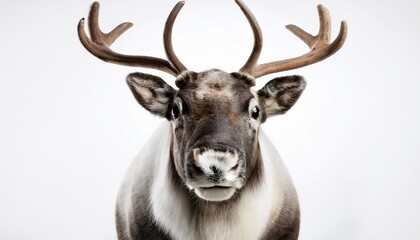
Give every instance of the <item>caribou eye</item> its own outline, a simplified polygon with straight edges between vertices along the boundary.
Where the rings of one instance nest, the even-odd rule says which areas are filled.
[[[178,104],[174,104],[172,108],[172,112],[171,112],[173,119],[177,119],[180,115],[180,110],[178,106],[176,105]]]
[[[251,117],[256,120],[257,120],[259,116],[260,110],[258,106],[254,106],[253,110],[252,108]]]

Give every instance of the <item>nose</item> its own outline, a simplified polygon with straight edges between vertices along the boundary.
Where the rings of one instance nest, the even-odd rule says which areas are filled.
[[[223,170],[219,169],[219,167],[215,166],[210,166],[210,170],[213,172],[208,176],[208,180],[213,183],[218,183],[221,179],[223,176]]]
[[[234,171],[238,167],[238,163],[239,159],[237,151],[231,148],[222,146],[211,148],[205,148],[201,147],[193,149],[193,157],[195,165],[201,169],[203,173],[207,176],[210,182],[216,183],[223,179],[229,172]]]

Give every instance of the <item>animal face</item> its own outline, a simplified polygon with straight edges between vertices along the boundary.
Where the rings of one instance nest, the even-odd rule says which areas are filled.
[[[130,74],[127,78],[127,82],[135,97],[142,106],[153,114],[166,118],[172,123],[172,159],[177,173],[187,187],[191,189],[199,198],[209,201],[221,201],[229,199],[246,184],[259,160],[258,131],[261,123],[271,116],[284,113],[291,108],[301,94],[305,87],[305,82],[302,77],[294,76],[275,78],[258,91],[251,89],[255,80],[252,76],[241,73],[228,73],[218,70],[209,70],[201,73],[186,71],[177,77],[176,84],[180,90],[175,90],[161,79],[155,76],[139,73]]]

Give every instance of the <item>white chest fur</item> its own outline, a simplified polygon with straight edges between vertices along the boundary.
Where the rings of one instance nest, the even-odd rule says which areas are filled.
[[[274,216],[279,213],[282,206],[283,194],[282,189],[284,190],[288,181],[284,181],[284,177],[288,175],[276,151],[264,134],[260,131],[260,142],[262,154],[264,160],[263,165],[263,180],[260,186],[249,190],[244,190],[238,203],[223,214],[219,214],[218,216],[204,217],[195,214],[189,197],[182,191],[177,190],[165,177],[168,171],[168,163],[169,157],[161,157],[155,162],[157,167],[155,169],[151,195],[151,205],[153,214],[158,224],[162,227],[169,233],[171,237],[177,240],[195,240],[199,239],[208,240],[254,240],[260,238]],[[169,144],[166,149],[161,150],[169,153]]]

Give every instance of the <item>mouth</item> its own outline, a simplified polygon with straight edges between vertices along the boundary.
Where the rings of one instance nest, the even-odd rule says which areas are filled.
[[[233,187],[214,185],[216,186],[206,187],[199,187],[194,189],[195,194],[199,197],[205,200],[210,201],[224,201],[230,199],[234,194],[236,190],[237,189]]]
[[[224,186],[214,185],[216,186],[206,187],[200,187],[203,189],[227,189],[232,187]]]

